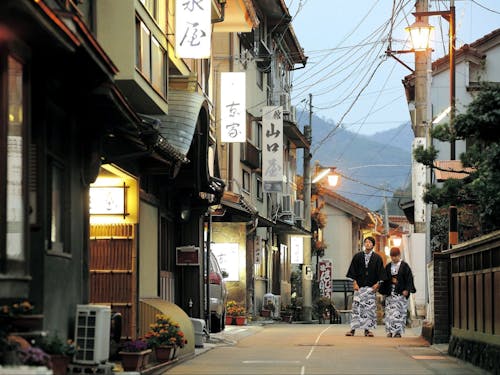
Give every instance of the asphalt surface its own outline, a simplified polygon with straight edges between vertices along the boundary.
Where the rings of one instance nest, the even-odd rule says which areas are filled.
[[[331,374],[404,374],[483,375],[489,373],[479,368],[447,355],[448,344],[430,345],[420,334],[420,328],[407,328],[405,335],[401,338],[386,338],[383,325],[374,330],[375,337],[370,338],[357,331],[355,337],[346,337],[345,333],[350,329],[348,324],[321,324],[281,323],[270,321],[260,321],[244,326],[227,326],[223,332],[211,334],[202,348],[197,348],[195,356],[172,367],[164,374],[226,374],[230,375],[237,374],[295,374],[300,375]]]

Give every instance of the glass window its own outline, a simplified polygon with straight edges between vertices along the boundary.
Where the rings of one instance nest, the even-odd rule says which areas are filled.
[[[140,0],[141,2],[154,19],[157,20],[158,17],[157,12],[158,7],[157,6],[157,0]]]
[[[250,174],[248,171],[244,170],[242,171],[243,185],[242,187],[244,191],[249,192],[250,192]]]
[[[145,24],[141,22],[140,46],[140,64],[139,69],[147,79],[151,79],[151,62],[150,58],[151,56],[150,33],[149,29],[145,25]]]
[[[263,186],[262,179],[261,177],[257,177],[256,180],[256,195],[258,200],[263,201]]]
[[[136,38],[137,42],[136,49],[136,68],[140,71],[142,75],[155,89],[159,93],[166,98],[167,85],[166,68],[167,55],[165,50],[157,39],[151,35],[150,31],[147,27],[138,17],[136,20]]]
[[[151,57],[152,65],[152,74],[151,78],[152,84],[159,92],[165,96],[166,90],[166,81],[165,77],[166,71],[165,58],[166,54],[164,50],[161,46],[157,39],[153,37],[152,40],[152,59]]]
[[[24,125],[23,76],[23,64],[10,55],[7,62],[8,72],[8,114],[7,131],[6,196],[6,254],[7,260],[20,261],[25,261],[25,235],[24,231],[25,225],[23,187],[24,183],[23,156],[24,145],[23,132]]]
[[[50,242],[49,249],[53,251],[62,252],[64,251],[64,226],[65,221],[63,217],[65,211],[64,208],[64,171],[63,166],[54,162],[51,166],[50,176],[51,182],[51,204],[50,237]]]

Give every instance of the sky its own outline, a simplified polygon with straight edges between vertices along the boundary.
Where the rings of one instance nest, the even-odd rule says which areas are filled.
[[[390,50],[402,50],[411,48],[404,28],[416,20],[411,13],[415,11],[415,0],[284,0],[293,18],[292,24],[296,35],[308,58],[306,68],[293,71],[292,103],[300,110],[309,111],[309,94],[312,94],[313,112],[318,116],[339,123],[345,129],[356,133],[370,135],[409,122],[409,112],[401,80],[411,72],[400,63],[385,54],[392,39]],[[476,40],[500,26],[500,0],[455,0],[457,47]],[[435,27],[432,43],[432,61],[447,54],[448,23],[443,17],[433,16],[428,21]],[[448,10],[451,2],[440,0],[429,0],[429,10]],[[414,67],[414,54],[396,55],[410,67]],[[390,17],[393,13],[393,2],[396,6],[395,17]]]

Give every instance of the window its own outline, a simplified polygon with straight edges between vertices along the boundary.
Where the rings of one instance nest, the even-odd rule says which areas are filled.
[[[136,67],[147,81],[154,87],[156,91],[164,97],[166,97],[167,86],[166,83],[166,52],[157,39],[151,35],[151,32],[143,21],[137,18],[136,21],[136,38],[137,42],[136,49]]]
[[[8,76],[8,117],[6,133],[7,150],[6,171],[6,179],[7,183],[6,192],[6,257],[7,261],[21,262],[25,262],[25,215],[23,191],[24,182],[24,176],[23,159],[25,146],[24,131],[23,64],[13,56],[8,56],[7,62]]]
[[[0,184],[0,273],[18,277],[27,275],[26,259],[27,245],[26,240],[28,223],[26,206],[27,196],[27,172],[26,165],[27,152],[26,125],[27,94],[25,89],[27,85],[25,72],[26,64],[20,56],[7,49],[0,48],[0,90],[8,95],[0,95],[0,118],[5,119],[5,122],[0,122],[0,181],[4,182]],[[13,289],[5,291],[8,295]]]
[[[263,201],[263,187],[262,178],[258,176],[257,178],[256,176],[256,196],[259,201]]]
[[[141,2],[154,19],[157,20],[158,18],[158,7],[157,0],[140,0]]]
[[[49,99],[47,102],[47,127],[46,131],[47,137],[46,142],[47,146],[46,155],[47,171],[45,199],[47,203],[46,226],[46,249],[52,254],[58,255],[70,252],[70,243],[69,239],[70,219],[68,198],[69,196],[69,162],[67,156],[70,151],[70,146],[67,141],[70,137],[70,119],[62,105],[55,102]]]
[[[250,174],[248,171],[244,170],[242,172],[243,185],[242,187],[244,191],[249,192],[250,192],[251,188],[250,187]]]

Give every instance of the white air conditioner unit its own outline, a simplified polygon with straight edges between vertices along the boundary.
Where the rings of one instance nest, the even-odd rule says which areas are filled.
[[[304,220],[304,201],[302,200],[295,200],[294,205],[294,212],[295,220]]]
[[[280,94],[280,104],[283,108],[283,112],[284,114],[288,114],[290,111],[290,106],[291,108],[290,101],[290,95],[287,93],[283,93],[285,94]]]
[[[73,362],[81,364],[98,364],[106,362],[109,356],[110,336],[111,309],[109,306],[95,305],[77,305],[75,328],[75,335],[76,351],[74,355]]]
[[[296,107],[294,106],[290,106],[290,112],[288,116],[289,116],[289,121],[296,124],[297,122],[296,111]]]
[[[287,213],[291,214],[292,213],[291,202],[291,196],[289,195],[283,195],[282,198],[282,202],[281,209],[282,213]]]

